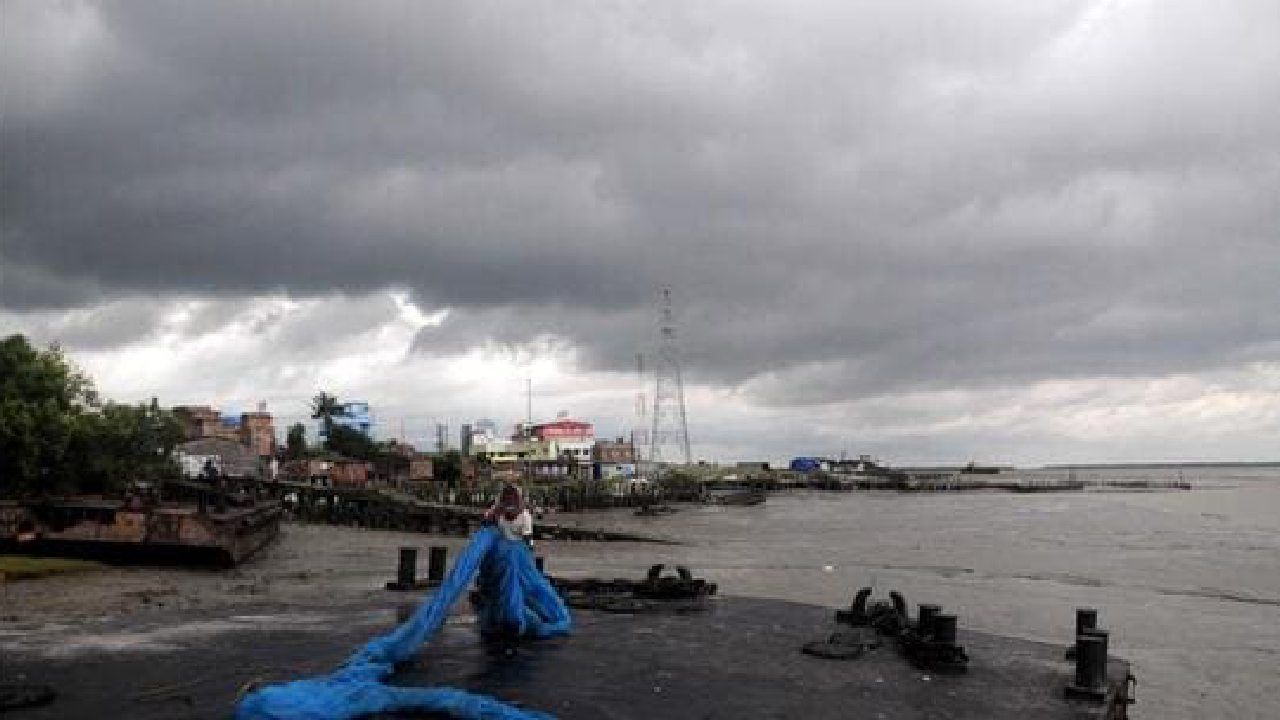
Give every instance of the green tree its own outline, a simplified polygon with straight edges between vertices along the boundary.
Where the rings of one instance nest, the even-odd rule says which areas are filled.
[[[379,460],[381,453],[379,446],[366,434],[358,430],[335,423],[333,418],[344,416],[345,412],[341,403],[337,397],[322,390],[313,398],[311,403],[312,417],[321,421],[325,450],[351,458],[374,462]]]
[[[130,480],[154,480],[176,473],[171,453],[182,436],[180,425],[170,412],[161,408],[156,400],[138,406],[113,403],[100,404],[90,379],[71,366],[57,346],[44,350],[34,349],[22,335],[13,335],[0,342],[0,495],[23,496],[69,492],[111,492]]]
[[[322,434],[328,438],[333,428],[333,418],[344,414],[343,408],[337,397],[324,391],[320,391],[312,400],[311,407],[313,419],[321,420],[322,426]]]
[[[306,433],[304,425],[299,422],[289,427],[286,442],[286,458],[293,460],[301,459],[306,456],[308,448],[307,449]]]
[[[436,479],[443,481],[450,487],[456,487],[462,477],[462,456],[458,450],[450,450],[438,456],[435,460],[434,474]]]
[[[351,458],[368,461],[376,461],[380,453],[378,445],[364,433],[358,430],[335,424],[330,427],[324,444],[326,449],[334,453]]]
[[[56,345],[44,350],[35,349],[23,335],[11,335],[0,342],[0,494],[13,495],[54,492],[71,477],[65,472],[64,461],[84,412],[96,404],[97,398],[90,379],[71,366]]]
[[[150,403],[135,405],[108,402],[98,409],[80,414],[63,468],[65,472],[74,474],[74,489],[80,492],[110,493],[119,490],[130,480],[154,481],[176,475],[178,470],[173,460],[173,450],[183,437],[181,426],[172,413],[159,407],[154,398]]]

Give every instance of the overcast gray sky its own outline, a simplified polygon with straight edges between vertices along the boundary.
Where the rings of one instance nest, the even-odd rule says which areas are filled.
[[[868,451],[893,462],[1280,459],[1280,3],[1270,0],[683,2],[4,2],[0,74],[0,330],[61,343],[113,398],[212,403],[239,410],[265,399],[282,418],[298,417],[317,388],[374,403],[382,434],[430,438],[435,422],[523,416],[525,377],[534,377],[536,415],[567,411],[621,435],[635,422],[634,354],[653,349],[658,288],[670,285],[676,297],[695,455],[715,460]]]

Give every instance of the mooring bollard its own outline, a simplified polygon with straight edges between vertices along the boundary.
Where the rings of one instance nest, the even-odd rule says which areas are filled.
[[[947,674],[963,673],[967,670],[969,658],[964,648],[956,644],[957,634],[957,616],[953,614],[944,614],[939,604],[919,604],[917,618],[913,625],[908,623],[899,635],[901,647],[914,663],[932,672]],[[903,618],[907,615],[905,599],[898,593],[891,593],[894,603],[896,617]]]
[[[399,554],[396,581],[386,583],[387,590],[410,591],[416,588],[417,547],[403,546],[399,549]]]
[[[397,575],[397,582],[402,585],[409,586],[413,586],[416,582],[417,547],[412,547],[407,546],[399,548],[399,559]]]
[[[430,546],[429,551],[428,580],[428,585],[437,586],[443,583],[447,564],[447,553],[448,551],[446,546]]]
[[[535,556],[535,566],[538,572],[545,574],[545,558],[542,556]]]
[[[1097,610],[1093,608],[1082,608],[1076,608],[1076,637],[1086,633],[1097,628]],[[1075,660],[1077,647],[1074,642],[1065,650],[1065,658],[1068,660]]]
[[[1076,636],[1083,634],[1085,630],[1093,629],[1097,627],[1097,610],[1094,608],[1076,608]]]
[[[950,614],[937,614],[932,619],[932,640],[937,643],[948,645],[954,645],[957,637],[957,616]]]
[[[918,609],[917,634],[923,638],[934,634],[935,621],[941,612],[941,606],[934,604],[919,604]]]
[[[1107,632],[1093,628],[1078,636],[1076,640],[1076,662],[1074,683],[1065,688],[1066,697],[1099,700],[1106,698],[1106,682],[1109,636]]]

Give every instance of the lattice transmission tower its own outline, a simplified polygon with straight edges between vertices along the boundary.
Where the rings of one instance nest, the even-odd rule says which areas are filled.
[[[679,463],[690,464],[692,460],[688,430],[680,358],[670,288],[662,288],[659,323],[659,341],[654,363],[654,379],[648,461],[656,471],[661,464]]]
[[[635,355],[637,390],[634,411],[635,415],[633,427],[631,431],[631,440],[639,474],[643,476],[645,468],[641,466],[647,461],[650,429],[648,425],[648,407],[646,390],[648,382],[648,378],[644,366],[644,356],[641,352]]]

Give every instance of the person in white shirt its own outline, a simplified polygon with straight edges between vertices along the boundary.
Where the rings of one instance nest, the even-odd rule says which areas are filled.
[[[519,582],[510,583],[514,569],[511,555],[504,553],[495,553],[484,560],[478,582],[478,603],[481,619],[481,632],[492,651],[507,657],[513,656],[520,639],[522,628],[520,621],[509,616],[512,604],[507,593],[520,592]],[[506,540],[518,542],[526,546],[516,553],[531,553],[533,527],[531,514],[524,503],[521,491],[514,485],[508,484],[503,487],[498,499],[484,515],[483,524],[496,526]]]
[[[525,504],[520,489],[513,484],[505,484],[497,501],[485,514],[484,521],[495,524],[508,540],[520,540],[531,546],[533,533],[533,518]]]

